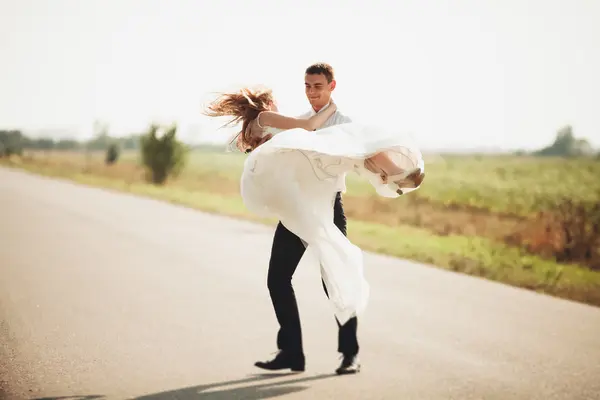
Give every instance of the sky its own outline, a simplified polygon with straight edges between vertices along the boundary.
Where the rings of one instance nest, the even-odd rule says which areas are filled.
[[[571,123],[577,137],[585,137],[600,148],[600,23],[600,0],[424,0],[368,1],[199,0],[0,0],[0,128],[45,129],[82,139],[92,136],[94,120],[106,121],[113,136],[143,131],[150,122],[178,122],[183,134],[195,126],[194,139],[224,141],[232,130],[216,130],[225,121],[210,119],[199,112],[212,93],[261,83],[273,88],[282,112],[296,116],[309,110],[303,85],[305,67],[316,61],[330,62],[336,70],[337,87],[333,95],[340,111],[357,121],[394,128],[411,133],[424,148],[464,148],[535,149],[551,143],[558,128]]]

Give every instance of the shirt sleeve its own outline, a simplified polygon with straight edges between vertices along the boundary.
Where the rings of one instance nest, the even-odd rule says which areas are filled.
[[[351,123],[352,121],[352,119],[348,116],[338,113],[337,115],[336,122],[339,124],[347,123]]]

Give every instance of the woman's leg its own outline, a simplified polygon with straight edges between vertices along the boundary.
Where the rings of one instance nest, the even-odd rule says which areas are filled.
[[[404,177],[404,175],[407,171],[401,168],[384,152],[380,152],[366,159],[364,164],[366,169],[381,176],[383,182],[386,183],[390,180],[402,187],[418,187],[422,182],[425,175],[420,168],[416,168]]]

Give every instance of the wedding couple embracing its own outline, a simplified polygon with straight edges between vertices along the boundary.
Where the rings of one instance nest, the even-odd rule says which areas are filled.
[[[311,251],[320,265],[322,284],[338,324],[338,351],[344,357],[336,370],[338,374],[356,373],[361,369],[358,357],[357,319],[365,309],[368,301],[370,288],[363,274],[363,253],[346,236],[346,224],[341,195],[345,190],[346,173],[354,172],[368,180],[380,196],[394,198],[418,189],[424,178],[424,165],[422,155],[408,135],[397,131],[394,126],[363,125],[353,122],[339,111],[332,98],[336,83],[333,67],[323,62],[308,66],[304,75],[306,96],[311,106],[310,111],[298,118],[279,113],[272,91],[267,88],[244,88],[236,92],[222,94],[207,107],[205,113],[210,116],[231,116],[231,123],[241,123],[241,130],[234,140],[241,151],[248,153],[241,179],[241,194],[247,209],[261,217],[276,217],[280,221],[275,229],[269,265],[267,284],[277,320],[280,327],[277,336],[278,353],[272,360],[255,362],[257,367],[269,370],[290,369],[294,371],[305,371],[305,363],[300,318],[291,279],[305,251]]]

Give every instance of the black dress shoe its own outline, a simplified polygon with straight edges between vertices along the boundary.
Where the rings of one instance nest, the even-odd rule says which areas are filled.
[[[354,374],[360,372],[360,365],[359,360],[357,355],[349,356],[344,355],[340,366],[336,369],[336,373],[340,375],[345,374]]]
[[[303,356],[292,356],[280,350],[277,355],[272,360],[266,361],[257,361],[254,365],[260,368],[273,371],[275,370],[290,369],[295,372],[303,372],[305,369],[305,360]]]

